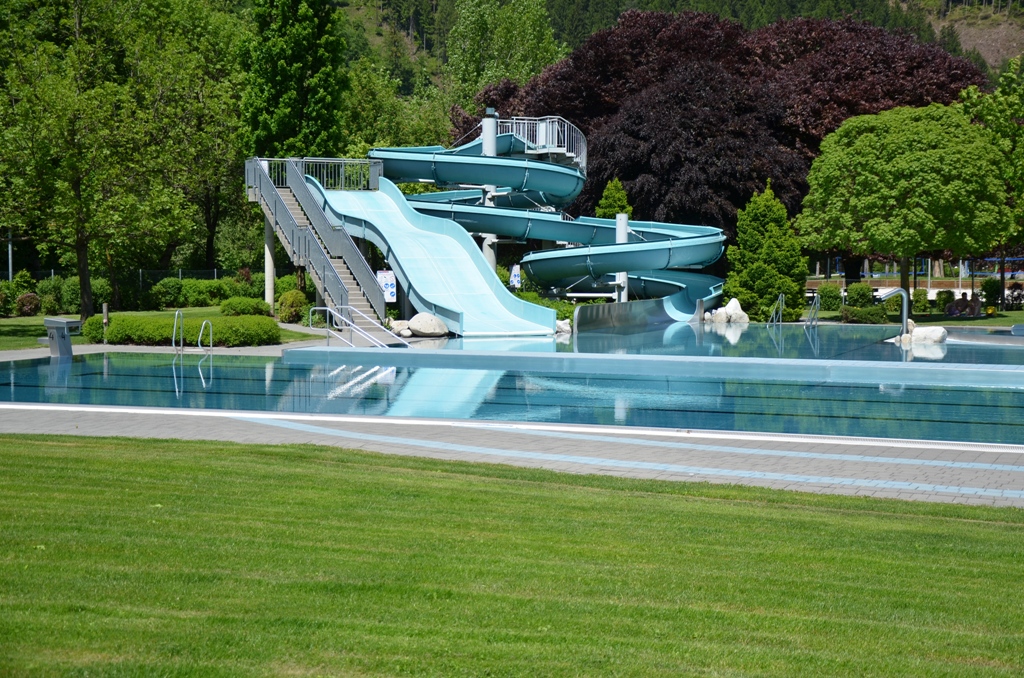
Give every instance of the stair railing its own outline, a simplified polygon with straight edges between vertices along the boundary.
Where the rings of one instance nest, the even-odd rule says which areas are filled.
[[[250,158],[245,165],[250,198],[254,198],[262,204],[266,216],[272,223],[292,261],[297,265],[305,266],[319,282],[321,291],[329,304],[335,307],[347,306],[349,293],[320,242],[310,229],[298,226],[268,172],[268,167],[275,167],[274,162],[284,163],[287,169],[287,162]]]
[[[382,319],[386,317],[384,292],[373,271],[346,230],[342,228],[335,228],[328,219],[323,206],[314,196],[306,183],[306,174],[312,176],[327,189],[331,186],[338,186],[342,190],[373,190],[371,186],[376,187],[375,174],[382,166],[382,161],[343,161],[305,158],[288,160],[288,185],[329,254],[342,259],[349,268],[377,316]],[[329,183],[324,185],[321,176]]]
[[[556,116],[538,117],[540,118],[516,117],[498,120],[498,134],[511,133],[527,142],[539,150],[563,151],[573,158],[574,163],[585,172],[587,163],[587,145],[585,137],[579,129],[563,118]]]
[[[314,307],[309,309],[309,326],[312,327],[313,314],[322,312],[327,314],[326,337],[328,346],[332,336],[341,341],[350,347],[355,347],[354,342],[344,337],[340,331],[350,331],[354,335],[362,337],[373,346],[379,348],[391,348],[388,344],[367,332],[344,314],[341,310],[329,307]],[[409,344],[375,322],[371,320],[377,328],[390,335],[408,348]],[[356,310],[349,307],[344,307],[346,312]]]

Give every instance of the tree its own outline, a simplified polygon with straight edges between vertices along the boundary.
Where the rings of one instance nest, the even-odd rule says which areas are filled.
[[[795,215],[807,190],[806,175],[823,137],[851,116],[874,113],[897,106],[953,102],[965,87],[987,81],[975,66],[932,45],[921,45],[911,37],[850,20],[794,19],[753,31],[710,14],[626,11],[614,28],[591,35],[579,48],[520,87],[490,87],[481,92],[476,102],[497,108],[504,115],[561,115],[581,129],[588,139],[588,181],[570,213],[592,213],[607,182],[618,176],[628,188],[637,218],[714,225],[733,235],[738,211],[771,177],[775,196]],[[468,117],[455,133],[465,134],[477,121]]]
[[[600,218],[614,219],[618,213],[623,213],[631,218],[633,210],[628,201],[628,197],[622,183],[618,178],[613,178],[606,186],[601,199],[596,208],[595,215]]]
[[[247,127],[245,145],[249,154],[260,156],[337,156],[344,145],[341,117],[342,96],[348,85],[343,68],[346,47],[339,12],[330,0],[256,0],[252,11],[257,30],[249,42],[245,64],[249,74],[242,100],[242,114]]]
[[[736,244],[729,246],[727,253],[730,269],[723,291],[726,297],[737,298],[752,320],[766,320],[772,306],[782,293],[787,298],[782,320],[789,321],[799,320],[804,306],[804,292],[807,274],[807,259],[801,255],[800,243],[790,223],[785,206],[776,198],[769,182],[763,193],[755,193],[744,209],[738,211]]]
[[[1003,177],[1012,214],[1012,226],[1003,231],[997,241],[1000,257],[1000,273],[1002,285],[1001,303],[1005,292],[1005,265],[1006,247],[1019,243],[1024,232],[1024,76],[1021,59],[1017,58],[1010,61],[1000,77],[998,86],[993,93],[983,93],[974,85],[960,94],[965,114],[983,125],[995,135],[998,146],[1005,159]]]
[[[806,247],[819,250],[842,249],[861,255],[879,254],[901,259],[901,286],[909,291],[909,259],[924,251],[949,250],[955,256],[975,255],[989,250],[1011,223],[1003,181],[1005,162],[990,131],[972,123],[957,107],[934,104],[924,108],[902,108],[850,119],[821,143],[821,155],[814,161],[808,179],[810,189],[796,224]]]
[[[448,37],[446,45],[448,56],[445,73],[455,92],[457,103],[467,107],[476,92],[486,85],[506,79],[521,84],[567,54],[568,49],[554,39],[543,0],[512,0],[501,6],[496,0],[456,0],[457,19]]]

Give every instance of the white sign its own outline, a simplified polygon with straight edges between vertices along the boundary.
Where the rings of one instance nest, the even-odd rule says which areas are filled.
[[[519,264],[515,264],[512,268],[510,275],[510,286],[517,288],[521,287],[521,269]]]
[[[395,272],[388,270],[381,270],[376,272],[378,282],[384,293],[384,300],[389,303],[397,301],[397,290]]]

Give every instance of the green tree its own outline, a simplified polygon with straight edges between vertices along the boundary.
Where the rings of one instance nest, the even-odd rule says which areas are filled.
[[[628,201],[628,197],[624,188],[620,180],[616,177],[607,183],[601,199],[596,207],[595,214],[598,218],[603,218],[614,219],[617,214],[622,213],[627,214],[631,219],[633,210]]]
[[[752,320],[767,320],[770,309],[780,294],[784,294],[786,301],[783,321],[799,320],[804,306],[804,290],[806,285],[807,261],[802,255],[799,241],[789,221],[785,207],[776,197],[769,183],[764,192],[754,195],[744,208],[738,211],[736,244],[729,247],[727,253],[730,268],[724,288],[724,295],[729,298],[737,298]]]
[[[496,83],[507,78],[521,85],[550,64],[568,55],[568,48],[554,38],[544,0],[511,0],[502,6],[495,0],[456,0],[455,6],[457,18],[446,41],[447,60],[445,75],[454,91],[456,102],[468,106],[474,94],[487,84]]]
[[[1019,243],[1024,232],[1024,125],[1024,76],[1021,59],[1017,58],[1010,61],[1000,77],[998,85],[993,93],[985,93],[972,86],[960,94],[965,114],[975,121],[980,123],[995,135],[997,145],[1005,160],[1003,178],[1012,215],[1012,226],[1001,231],[996,242],[1000,255],[1001,280],[1005,292],[1005,255],[1007,247]]]
[[[343,68],[346,48],[342,35],[344,28],[339,10],[328,0],[255,0],[253,7],[255,32],[249,42],[245,63],[248,73],[242,104],[243,118],[247,127],[245,148],[249,154],[260,156],[336,156],[344,146],[341,116],[342,97],[349,84]]]
[[[882,113],[850,118],[822,141],[820,156],[814,161],[808,177],[809,189],[796,223],[806,248],[820,250],[842,249],[862,256],[877,254],[901,259],[901,286],[909,290],[909,258],[926,251],[949,250],[956,257],[985,253],[1012,226],[1003,180],[1006,164],[990,130],[975,124],[956,107],[935,104],[922,108],[896,108]]]

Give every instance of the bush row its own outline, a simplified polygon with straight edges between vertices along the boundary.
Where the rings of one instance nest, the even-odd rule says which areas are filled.
[[[220,311],[223,316],[273,316],[269,305],[261,299],[257,299],[245,297],[232,297],[223,301],[220,306]]]
[[[261,316],[234,316],[216,319],[212,324],[214,345],[226,347],[267,345],[280,343],[280,328],[272,318]],[[127,344],[153,346],[172,344],[173,320],[123,314],[111,315],[106,334],[107,344]],[[82,333],[90,342],[99,343],[104,340],[102,317],[93,315],[83,325]],[[202,320],[186,319],[184,323],[184,345],[196,345],[202,325]],[[207,334],[204,338],[204,346],[207,340]]]
[[[130,305],[144,310],[208,306],[215,305],[231,298],[264,299],[264,275],[256,274],[251,276],[212,280],[188,278],[181,279],[172,277],[161,279]],[[50,277],[36,282],[27,271],[19,271],[12,281],[0,281],[0,316],[34,315],[40,311],[48,315],[80,313],[80,290],[78,277]],[[103,303],[111,303],[113,296],[112,284],[104,277],[93,277],[91,281],[95,311],[99,311]],[[275,300],[298,287],[296,276],[292,274],[275,279]],[[313,294],[311,283],[307,289],[307,294]],[[121,287],[122,301],[126,290]],[[138,291],[134,286],[131,291],[135,295]]]

